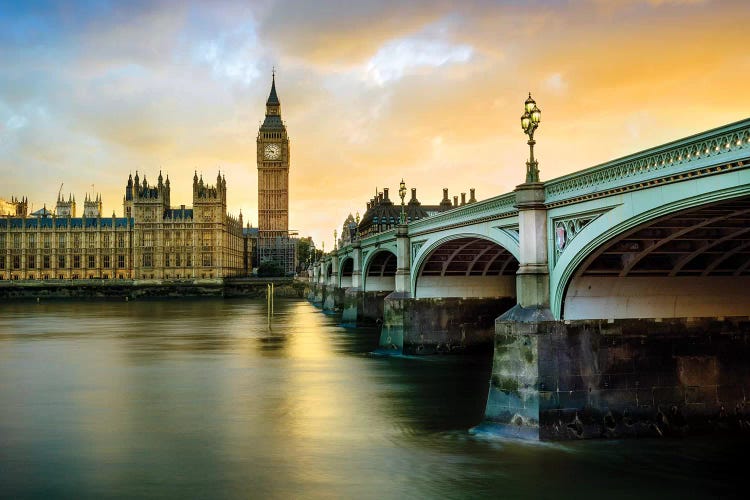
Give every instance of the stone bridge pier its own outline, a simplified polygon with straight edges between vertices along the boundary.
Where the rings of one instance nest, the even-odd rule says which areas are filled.
[[[322,308],[324,300],[324,293],[325,275],[327,268],[324,260],[320,260],[313,265],[313,278],[311,284],[310,291],[308,294],[308,298],[316,307],[320,307]]]

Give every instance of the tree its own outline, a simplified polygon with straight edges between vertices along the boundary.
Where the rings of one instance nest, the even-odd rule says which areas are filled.
[[[257,272],[258,277],[285,277],[285,271],[283,265],[278,261],[274,260],[270,260],[264,262],[259,265]]]
[[[314,244],[311,237],[301,238],[297,241],[298,272],[302,270],[307,269],[311,260],[312,254],[312,249],[314,248]]]

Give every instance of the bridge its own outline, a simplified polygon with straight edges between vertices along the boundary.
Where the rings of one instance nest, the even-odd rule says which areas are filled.
[[[418,220],[355,241],[330,253],[314,265],[310,300],[328,310],[341,309],[343,323],[382,322],[380,348],[411,353],[462,352],[494,345],[494,360],[486,417],[508,433],[542,439],[681,433],[717,424],[742,425],[746,395],[750,389],[750,293],[750,133],[750,118],[551,180],[521,183],[514,191]]]

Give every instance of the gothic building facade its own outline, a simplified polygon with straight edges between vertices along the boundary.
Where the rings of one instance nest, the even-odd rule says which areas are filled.
[[[225,178],[219,173],[215,185],[209,185],[195,172],[193,179],[192,193],[193,207],[171,207],[171,191],[169,178],[164,179],[160,171],[156,185],[150,185],[145,177],[141,182],[136,171],[135,179],[129,177],[123,202],[124,213],[134,220],[134,243],[133,247],[134,279],[220,278],[238,275],[244,273],[244,245],[242,233],[242,216],[235,218],[228,215],[226,197],[227,187]]]
[[[294,272],[296,263],[296,240],[289,234],[289,139],[281,116],[274,75],[266,107],[266,114],[257,136],[258,194],[259,225],[257,233],[249,226],[243,230],[242,213],[236,218],[227,214],[227,182],[220,173],[212,186],[194,173],[191,206],[172,207],[170,181],[159,173],[156,184],[149,184],[145,177],[129,176],[123,198],[123,217],[102,215],[102,201],[100,196],[85,197],[82,217],[78,216],[75,196],[68,196],[67,200],[58,194],[55,210],[50,211],[45,207],[29,215],[27,198],[12,198],[10,202],[0,200],[0,280],[72,279],[214,279],[249,274],[252,268],[267,261],[277,261],[288,275]]]
[[[235,218],[228,215],[226,209],[226,181],[220,174],[214,186],[209,185],[195,175],[193,179],[193,206],[175,208],[170,205],[170,182],[160,174],[156,186],[149,185],[145,178],[141,182],[137,174],[129,177],[123,199],[124,217],[103,216],[101,196],[85,197],[83,216],[78,218],[75,197],[69,196],[67,201],[59,195],[54,213],[44,209],[31,214],[27,213],[26,204],[17,207],[16,213],[0,217],[0,280],[74,279],[186,279],[221,278],[244,273],[244,243],[242,233],[242,216]]]

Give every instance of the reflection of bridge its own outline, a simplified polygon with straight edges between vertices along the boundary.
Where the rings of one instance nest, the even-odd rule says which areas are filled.
[[[515,191],[376,234],[337,250],[315,266],[313,298],[328,308],[342,308],[346,323],[383,318],[381,347],[416,352],[463,350],[495,339],[495,358],[487,417],[514,431],[552,438],[609,434],[680,431],[691,419],[733,412],[750,388],[748,349],[743,339],[750,329],[750,172],[750,118],[547,182],[520,184]]]

